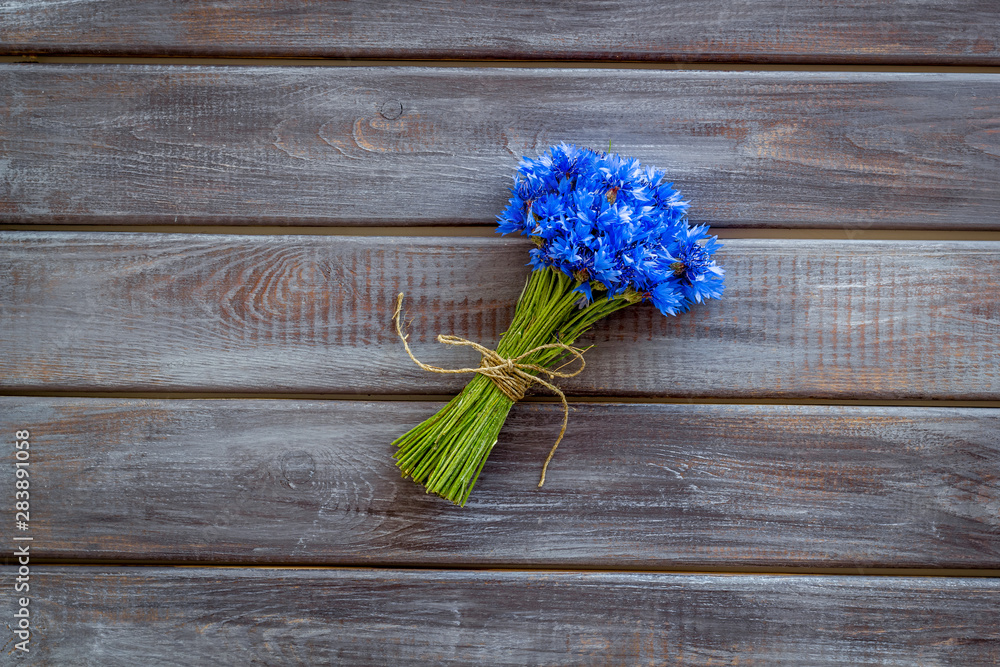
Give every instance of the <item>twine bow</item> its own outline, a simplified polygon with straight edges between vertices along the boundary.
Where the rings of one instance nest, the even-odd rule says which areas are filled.
[[[471,347],[482,355],[481,366],[455,369],[445,369],[423,363],[414,356],[407,342],[408,335],[403,333],[400,322],[404,293],[398,293],[393,319],[396,331],[412,361],[425,371],[442,374],[477,373],[488,377],[505,396],[514,402],[520,401],[531,384],[539,384],[560,397],[565,415],[561,430],[545,461],[538,488],[544,484],[547,467],[563,437],[568,426],[569,406],[564,393],[555,385],[529,372],[533,371],[546,374],[550,379],[574,377],[584,370],[585,364],[582,350],[563,343],[555,343],[540,345],[512,358],[504,358],[495,351],[467,339],[450,335],[438,335],[436,340],[444,344]],[[549,349],[563,349],[580,361],[579,368],[571,372],[562,372],[522,361],[534,354]]]

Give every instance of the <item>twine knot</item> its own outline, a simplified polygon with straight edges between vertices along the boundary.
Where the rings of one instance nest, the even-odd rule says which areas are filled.
[[[408,334],[403,333],[400,321],[404,295],[401,291],[397,297],[393,319],[397,333],[412,361],[425,371],[442,374],[478,373],[489,378],[501,393],[513,402],[521,401],[529,387],[534,384],[540,384],[560,397],[564,411],[562,428],[545,461],[538,488],[544,484],[547,467],[564,435],[568,424],[569,406],[564,393],[557,386],[528,371],[547,374],[550,379],[574,377],[584,370],[585,364],[582,350],[560,342],[540,345],[512,358],[505,358],[495,351],[467,339],[450,335],[438,335],[436,340],[444,344],[471,347],[482,355],[480,366],[475,368],[445,369],[423,363],[414,356],[407,342]],[[570,372],[548,369],[540,365],[521,361],[534,354],[549,349],[563,349],[580,362],[579,368]]]

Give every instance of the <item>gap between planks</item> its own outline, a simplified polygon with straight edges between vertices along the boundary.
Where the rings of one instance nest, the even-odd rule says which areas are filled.
[[[454,394],[377,394],[242,392],[215,392],[83,391],[22,391],[5,389],[0,391],[0,397],[74,398],[193,400],[276,400],[381,401],[416,402],[438,401],[447,402]],[[957,407],[1000,408],[1000,400],[972,400],[926,399],[920,400],[872,399],[746,398],[630,397],[598,396],[567,396],[568,404],[627,404],[740,405],[812,405],[885,407],[889,406],[938,408]],[[520,403],[561,403],[559,398],[546,396],[527,396]]]
[[[315,226],[211,225],[58,225],[36,224],[0,224],[0,231],[145,233],[162,234],[270,235],[274,236],[299,235],[307,236],[408,237],[438,237],[477,238],[498,237],[492,225],[434,226]],[[1000,231],[904,229],[814,228],[716,228],[711,231],[721,239],[856,240],[973,241],[1000,241]]]
[[[930,577],[961,577],[1000,578],[1000,569],[912,568],[822,567],[763,567],[759,566],[652,569],[591,567],[530,568],[476,567],[467,565],[452,567],[396,564],[381,566],[367,564],[351,565],[323,565],[241,564],[236,562],[148,560],[54,559],[39,557],[32,560],[39,565],[88,568],[99,567],[129,568],[164,567],[195,569],[297,570],[340,571],[372,571],[403,570],[417,572],[482,572],[544,574],[611,573],[615,574],[694,575],[739,575],[756,574],[778,576]],[[5,557],[0,565],[12,565]]]
[[[635,60],[480,60],[449,59],[425,60],[327,58],[258,58],[226,57],[204,58],[169,56],[147,57],[87,56],[51,56],[27,54],[0,56],[0,63],[37,64],[77,64],[202,65],[290,67],[429,67],[566,69],[636,69],[701,71],[876,72],[909,73],[971,73],[1000,74],[1000,66],[947,66],[816,64],[757,64],[740,62],[696,63],[678,61],[666,62],[647,62]]]

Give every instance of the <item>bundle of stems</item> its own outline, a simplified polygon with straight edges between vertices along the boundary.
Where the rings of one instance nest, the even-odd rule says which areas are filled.
[[[490,376],[479,373],[475,375],[462,391],[437,413],[393,442],[396,449],[394,457],[404,477],[410,477],[430,491],[459,505],[465,504],[515,401]],[[563,373],[555,365],[582,358],[571,345],[595,323],[610,314],[642,299],[641,295],[631,290],[611,298],[597,298],[588,304],[577,289],[582,283],[552,267],[533,270],[518,301],[513,320],[496,350],[496,357],[517,362],[523,376],[527,370],[550,377],[569,377],[579,372]],[[590,287],[599,291],[604,287],[595,281]],[[554,389],[549,383],[540,379],[538,383]],[[550,460],[561,435],[549,455]],[[544,481],[544,466],[539,487]]]

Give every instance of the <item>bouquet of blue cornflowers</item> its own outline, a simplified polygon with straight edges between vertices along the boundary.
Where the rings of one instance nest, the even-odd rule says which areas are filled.
[[[479,368],[443,369],[420,363],[411,353],[399,323],[402,296],[398,297],[394,321],[408,353],[416,363],[430,372],[476,372],[466,388],[437,413],[396,440],[394,457],[404,477],[409,476],[429,491],[464,506],[513,404],[522,397],[529,386],[537,383],[559,394],[564,404],[563,430],[549,454],[549,461],[565,431],[569,408],[561,391],[543,378],[570,377],[582,370],[583,351],[571,345],[598,320],[632,304],[649,300],[662,314],[673,316],[706,299],[722,297],[724,272],[711,257],[720,245],[704,225],[688,225],[687,204],[659,169],[616,155],[560,143],[536,159],[521,160],[507,209],[498,218],[498,234],[523,234],[536,246],[529,252],[532,271],[517,304],[514,318],[495,351],[456,337],[438,336],[440,342],[471,346],[483,355]],[[564,372],[560,368],[577,359],[581,365],[575,372]]]

